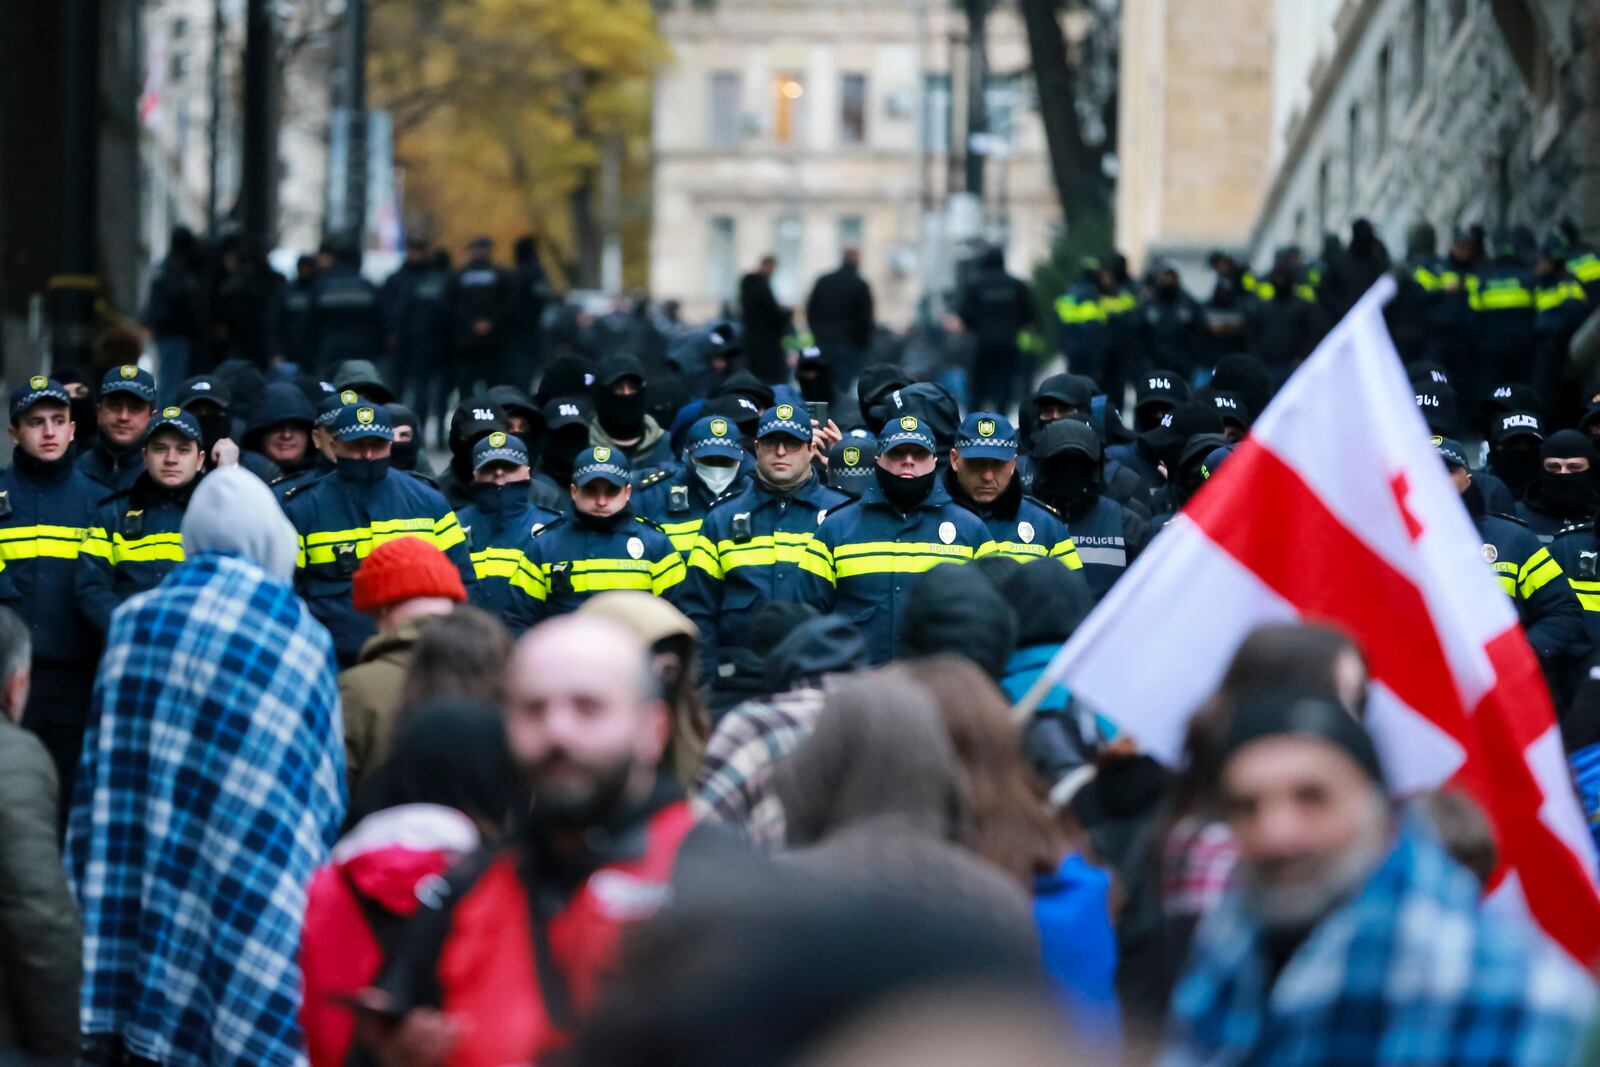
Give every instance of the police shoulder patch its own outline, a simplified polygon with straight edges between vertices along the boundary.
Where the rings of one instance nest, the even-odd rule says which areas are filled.
[[[644,478],[639,484],[639,489],[647,488],[659,483],[669,477],[673,472],[669,469],[661,469],[650,474]]]
[[[643,516],[635,516],[636,522],[658,532],[664,533],[661,526],[652,520]]]
[[[1045,511],[1056,518],[1061,519],[1061,514],[1057,509],[1051,505],[1030,495],[1025,495],[1024,500]]]
[[[859,498],[853,496],[848,499],[841,502],[823,511],[821,517],[826,518],[854,505],[859,503]]]
[[[567,516],[559,516],[548,523],[541,526],[535,526],[532,532],[532,536],[536,537],[542,537],[557,527],[566,520]]]

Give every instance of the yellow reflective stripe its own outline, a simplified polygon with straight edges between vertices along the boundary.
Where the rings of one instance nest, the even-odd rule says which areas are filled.
[[[1496,575],[1503,589],[1508,596],[1515,599],[1517,595],[1517,589],[1515,576],[1501,573]]]
[[[1024,563],[1037,559],[1044,558],[1049,555],[1049,550],[1046,546],[1019,542],[1001,541],[996,543],[997,554]]]
[[[524,558],[518,565],[515,573],[510,578],[510,585],[534,599],[542,601],[546,599],[546,589],[542,573],[532,562]]]
[[[1558,579],[1564,576],[1559,564],[1550,556],[1547,549],[1541,548],[1533,554],[1523,566],[1520,573],[1518,583],[1523,599],[1530,598],[1552,580]]]
[[[743,566],[771,566],[779,563],[799,564],[813,538],[811,533],[793,533],[779,532],[772,535],[764,535],[753,537],[747,542],[720,541],[717,546],[718,556],[724,571]]]
[[[724,573],[716,545],[703,535],[697,535],[688,557],[688,565],[697,568],[715,580],[723,579]]]
[[[943,564],[968,562],[969,556],[930,555],[879,554],[860,556],[839,562],[834,571],[838,580],[875,574],[898,573],[921,573]]]
[[[1440,276],[1425,268],[1415,268],[1412,273],[1414,280],[1425,290],[1432,291],[1440,288],[1444,284]]]
[[[513,548],[488,548],[470,553],[476,576],[480,579],[489,578],[499,578],[510,579],[515,575],[520,567],[527,564],[527,557],[521,550]]]
[[[998,546],[995,541],[990,540],[979,546],[973,554],[972,559],[983,558],[998,554]]]
[[[1592,252],[1588,252],[1567,261],[1567,269],[1585,284],[1600,282],[1600,257]]]
[[[150,562],[154,561],[183,562],[185,558],[180,532],[152,534],[142,538],[126,539],[119,533],[112,536],[111,561],[114,566],[126,562]]]
[[[892,542],[865,542],[840,545],[832,551],[835,562],[839,563],[846,559],[868,555],[910,555],[921,554],[970,559],[974,555],[971,546],[928,542]]]
[[[1074,325],[1090,322],[1105,321],[1105,312],[1098,302],[1081,301],[1069,296],[1061,296],[1056,302],[1056,309],[1059,319],[1065,324]]]
[[[93,527],[88,529],[86,536],[80,547],[81,554],[110,561],[111,556],[111,544],[104,528]]]
[[[1504,287],[1491,284],[1489,288],[1479,290],[1473,300],[1473,307],[1479,310],[1497,310],[1520,309],[1532,307],[1533,303],[1532,294],[1518,283],[1511,287]]]
[[[52,525],[10,527],[0,531],[0,561],[10,561],[43,558],[53,558],[74,560],[78,557],[87,529]]]
[[[1300,300],[1312,303],[1315,303],[1317,298],[1315,290],[1312,285],[1301,283],[1294,286],[1294,293]]]
[[[1135,309],[1137,305],[1136,298],[1130,294],[1121,294],[1107,295],[1100,298],[1100,303],[1107,316],[1127,313]]]
[[[656,595],[662,595],[685,579],[687,572],[682,556],[674,554],[652,565],[651,591]]]
[[[824,542],[814,539],[806,547],[805,553],[798,562],[800,570],[826,582],[833,587],[836,583],[833,556]]]
[[[693,549],[703,523],[703,519],[696,519],[685,522],[673,524],[660,524],[661,530],[666,533],[675,548],[685,559]]]
[[[1600,612],[1600,581],[1586,581],[1575,579],[1569,579],[1569,584],[1576,594],[1580,604],[1585,611]]]
[[[1061,560],[1069,570],[1082,570],[1083,564],[1072,540],[1068,538],[1054,546],[1050,552],[1050,556]]]
[[[465,542],[466,537],[453,510],[434,522],[431,542],[442,552]],[[375,533],[379,524],[374,523]]]

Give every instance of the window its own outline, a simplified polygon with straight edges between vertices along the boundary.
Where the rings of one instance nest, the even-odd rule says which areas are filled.
[[[842,76],[840,98],[840,142],[846,145],[863,145],[866,141],[867,112],[868,108],[867,77],[862,74],[846,74]]]
[[[841,258],[846,251],[853,249],[858,251],[863,247],[864,231],[864,220],[861,216],[851,215],[839,217],[838,226],[838,251]]]
[[[1386,44],[1378,54],[1375,94],[1376,123],[1375,134],[1375,153],[1381,156],[1387,145],[1389,126],[1390,87],[1391,67],[1391,48]]]
[[[737,283],[737,232],[735,219],[719,215],[710,219],[710,225],[707,255],[707,283],[712,295],[720,301],[731,299],[735,294]]]
[[[1016,118],[1020,101],[1021,79],[1014,75],[999,74],[987,76],[985,80],[985,108],[987,115],[988,131],[995,141],[1008,146],[1014,144]]]
[[[924,77],[921,142],[923,151],[930,154],[944,154],[950,152],[952,113],[952,95],[951,80],[949,74],[929,74]]]
[[[796,304],[801,298],[801,256],[803,233],[803,222],[800,214],[788,213],[776,217],[774,228],[773,253],[777,261],[777,268],[772,279],[773,291],[781,303]]]
[[[1493,15],[1514,61],[1535,101],[1540,104],[1548,103],[1553,98],[1555,80],[1553,64],[1546,35],[1538,17],[1525,0],[1493,0]]]
[[[1413,0],[1412,5],[1410,50],[1411,54],[1410,75],[1410,88],[1413,99],[1420,95],[1424,86],[1427,74],[1428,23],[1427,18],[1428,0]]]
[[[741,78],[739,72],[727,71],[716,71],[710,75],[708,122],[708,140],[716,148],[737,148],[741,139],[741,117],[740,110]]]
[[[803,104],[805,89],[801,76],[798,72],[789,71],[776,74],[773,87],[774,105],[773,140],[780,145],[798,145],[803,142],[804,116]]]

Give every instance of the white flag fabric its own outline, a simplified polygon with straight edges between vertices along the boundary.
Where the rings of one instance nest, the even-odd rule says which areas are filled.
[[[1475,796],[1496,826],[1503,864],[1497,891],[1522,899],[1538,924],[1585,964],[1600,959],[1600,904],[1592,842],[1572,787],[1547,690],[1512,603],[1482,558],[1482,543],[1432,444],[1381,314],[1395,284],[1385,277],[1360,301],[1289,381],[1221,469],[1148,547],[1052,662],[1046,674],[1113,719],[1162,762],[1176,762],[1189,717],[1214,690],[1243,636],[1260,624],[1300,619],[1330,623],[1354,637],[1367,656],[1373,680],[1367,718],[1393,789],[1399,794],[1451,783]]]

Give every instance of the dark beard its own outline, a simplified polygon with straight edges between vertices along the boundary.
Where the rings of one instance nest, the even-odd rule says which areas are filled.
[[[590,770],[588,786],[580,795],[557,795],[541,789],[539,772],[536,767],[529,777],[533,795],[532,824],[541,830],[576,830],[602,824],[620,808],[624,801],[633,769],[631,758],[625,757],[615,763],[599,770]]]

